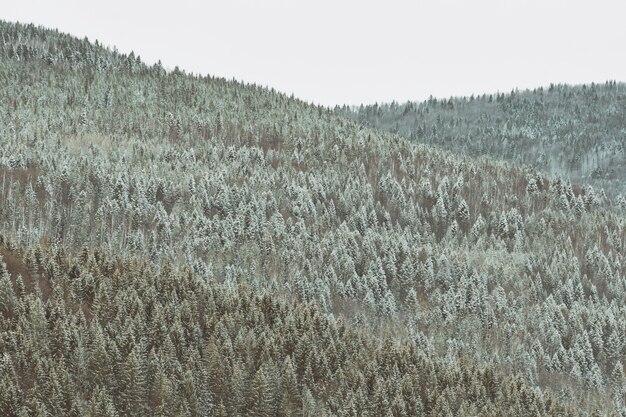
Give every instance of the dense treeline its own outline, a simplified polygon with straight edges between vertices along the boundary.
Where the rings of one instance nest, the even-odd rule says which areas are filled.
[[[335,108],[340,113],[355,118],[372,126],[401,134],[418,142],[435,145],[450,150],[471,155],[487,155],[491,157],[531,165],[546,172],[571,178],[573,182],[590,184],[615,198],[626,197],[626,84],[608,81],[603,84],[572,86],[560,84],[531,90],[444,99],[433,98],[421,103],[411,102],[364,106],[356,108]]]
[[[156,279],[167,273],[187,289],[161,302],[167,335],[175,320],[181,321],[183,332],[169,338],[179,364],[163,370],[171,390],[167,403],[146,401],[141,408],[163,404],[163,414],[191,414],[191,407],[231,415],[256,409],[248,394],[237,396],[243,402],[233,406],[231,386],[217,387],[208,382],[216,371],[228,378],[264,379],[274,381],[286,374],[286,359],[292,352],[277,337],[292,333],[312,344],[316,355],[290,359],[298,384],[288,395],[296,413],[346,415],[346,404],[353,403],[357,414],[380,415],[371,395],[379,379],[378,396],[391,415],[428,413],[438,415],[499,414],[530,400],[545,415],[625,411],[626,297],[626,220],[623,208],[590,186],[575,186],[565,180],[489,159],[455,155],[378,131],[332,112],[256,86],[146,66],[137,57],[119,54],[57,32],[28,26],[0,23],[0,231],[14,248],[1,253],[10,274],[15,298],[32,291],[44,310],[53,307],[49,293],[57,275],[67,274],[71,283],[62,297],[79,297],[81,302],[65,300],[67,318],[79,328],[93,326],[95,287],[110,280],[99,326],[118,315],[103,349],[117,365],[97,383],[80,388],[64,410],[81,413],[95,394],[102,407],[126,414],[117,380],[124,378],[119,363],[132,352],[147,372],[151,348],[168,339],[142,332],[152,318],[140,313],[161,293]],[[18,360],[17,326],[30,327],[30,310],[10,308],[2,318],[2,338],[12,350],[4,357],[11,367],[36,374],[38,362]],[[290,331],[287,316],[302,314],[318,317],[332,330],[332,344],[322,330]],[[236,351],[237,332],[252,333],[277,350],[258,358],[256,350]],[[38,273],[41,295],[28,283],[35,271],[19,265],[35,265],[38,257],[65,259]],[[230,323],[237,315],[252,320],[255,302],[262,311],[265,296],[277,310],[276,318]],[[224,315],[231,342],[218,340],[204,320],[208,312],[216,320]],[[406,369],[417,360],[430,362],[445,383]],[[400,380],[408,379],[420,395],[396,407]],[[214,370],[205,363],[207,340],[216,346],[223,368]],[[85,358],[67,359],[66,377],[75,383],[86,375],[76,368]],[[181,390],[188,370],[199,402],[191,406]],[[16,393],[26,385],[49,408],[31,379],[6,381]],[[480,387],[479,375],[487,372],[498,380],[498,395]],[[389,350],[382,342],[395,346],[393,366],[371,366]],[[112,270],[90,269],[88,258],[111,259]],[[281,385],[273,385],[272,407],[283,407]],[[86,349],[96,343],[94,333],[85,331],[78,337]],[[327,350],[333,343],[350,351],[339,358]],[[130,336],[123,355],[114,337]],[[510,415],[536,415],[524,406]],[[155,360],[169,362],[159,348],[154,349]],[[141,384],[141,391],[156,389],[151,380]],[[195,355],[196,368],[187,370],[189,355]],[[43,349],[41,361],[57,361]],[[9,398],[9,409],[26,406]],[[347,387],[335,386],[344,377]],[[26,289],[20,290],[19,273]]]
[[[305,415],[310,416],[337,415],[343,416],[498,415],[505,409],[520,415],[579,415],[575,408],[538,393],[519,375],[504,375],[497,367],[478,368],[461,355],[435,359],[413,341],[390,334],[381,339],[358,327],[326,316],[310,303],[286,302],[243,286],[225,289],[206,282],[189,271],[174,272],[168,264],[156,272],[146,261],[130,261],[84,250],[75,258],[66,257],[62,249],[36,247],[25,254],[3,241],[0,252],[12,258],[11,268],[26,274],[10,274],[4,265],[0,265],[0,348],[4,355],[0,364],[0,415],[8,417],[27,415],[113,416],[232,415],[277,416]]]

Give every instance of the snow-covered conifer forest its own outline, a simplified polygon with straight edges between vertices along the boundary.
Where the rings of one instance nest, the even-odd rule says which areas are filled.
[[[577,416],[626,415],[626,216],[624,147],[626,123],[626,86],[618,83],[510,94],[423,104],[331,111],[258,86],[144,64],[138,56],[121,54],[91,42],[35,26],[0,22],[0,416]],[[543,148],[548,167],[530,157]]]
[[[612,80],[599,85],[594,83],[575,86],[552,84],[546,88],[541,87],[530,90],[465,97],[452,97],[442,100],[432,98],[422,103],[408,102],[400,105],[396,102],[357,107],[335,107],[336,111],[375,127],[403,135],[417,142],[435,145],[453,151],[470,155],[487,155],[496,159],[509,160],[517,164],[528,164],[551,174],[564,176],[579,184],[583,183],[604,189],[607,195],[619,198],[626,195],[626,118],[624,98],[626,94],[626,85]]]

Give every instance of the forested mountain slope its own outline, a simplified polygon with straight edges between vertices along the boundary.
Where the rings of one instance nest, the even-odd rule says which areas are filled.
[[[139,60],[57,32],[0,22],[0,213],[1,255],[6,265],[0,285],[0,414],[141,415],[221,415],[578,415],[621,413],[625,410],[626,226],[624,210],[589,187],[581,187],[510,164],[456,155],[369,128],[335,113],[256,86],[147,66]],[[223,374],[228,384],[214,383]]]
[[[588,184],[605,191],[610,197],[626,196],[626,83],[611,82],[578,86],[558,85],[530,90],[438,100],[434,98],[421,103],[389,104],[362,106],[358,108],[336,108],[338,112],[366,123],[374,127],[400,134],[418,142],[435,145],[456,152],[472,155],[484,155],[517,163],[531,165],[544,172],[569,178],[575,183]]]
[[[506,375],[491,366],[476,367],[463,354],[452,367],[447,359],[434,357],[411,340],[388,335],[381,340],[359,326],[329,318],[314,305],[295,300],[288,303],[245,286],[224,289],[193,275],[190,271],[175,272],[167,265],[158,272],[144,261],[130,261],[84,250],[71,261],[61,251],[38,248],[18,255],[8,242],[2,242],[1,253],[14,255],[26,272],[26,279],[10,277],[5,267],[0,265],[0,289],[2,297],[0,330],[5,337],[0,341],[4,357],[0,365],[0,415],[150,416],[307,415],[314,416],[334,414],[354,416],[417,415],[476,414],[497,416],[505,409],[517,414],[578,415],[573,406],[537,393],[520,374]]]

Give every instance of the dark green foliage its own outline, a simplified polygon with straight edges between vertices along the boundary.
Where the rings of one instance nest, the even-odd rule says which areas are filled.
[[[497,416],[497,411],[514,407],[523,415],[549,415],[567,412],[575,416],[577,411],[549,395],[538,396],[520,377],[507,374],[495,367],[478,368],[462,356],[451,360],[433,358],[408,338],[388,335],[382,339],[362,329],[346,327],[345,322],[324,316],[315,305],[298,302],[283,303],[268,295],[257,294],[245,285],[227,290],[206,282],[189,271],[154,270],[144,262],[110,259],[101,253],[85,254],[79,259],[66,258],[62,253],[44,248],[42,262],[60,272],[54,278],[46,272],[42,278],[53,290],[42,305],[42,296],[30,291],[16,300],[23,319],[11,323],[11,329],[0,334],[1,362],[0,416],[20,416],[20,409],[33,416],[45,411],[59,415],[115,416],[122,415],[253,415],[257,416],[318,415],[442,415],[444,409],[457,416],[470,412]],[[92,303],[77,305],[78,295],[72,284],[71,270],[94,276],[96,297],[115,288],[109,301],[94,312]],[[48,331],[61,325],[68,342],[62,353],[57,351]],[[163,335],[150,331],[157,326],[163,329]],[[198,329],[195,337],[184,329]],[[43,308],[42,315],[28,313]],[[186,294],[182,304],[178,294]],[[0,318],[6,324],[5,313]]]

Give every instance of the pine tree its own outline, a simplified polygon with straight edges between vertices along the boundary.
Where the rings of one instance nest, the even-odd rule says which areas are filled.
[[[185,407],[192,417],[197,417],[205,415],[206,410],[202,409],[196,388],[196,385],[193,374],[191,370],[187,370],[184,375],[181,388],[183,397],[185,401]]]
[[[265,366],[263,364],[256,373],[252,382],[251,391],[251,401],[248,409],[251,415],[262,417],[268,417],[275,414],[275,399],[273,395],[273,390],[271,386],[271,382],[265,370]]]
[[[137,348],[135,348],[128,356],[122,367],[121,372],[120,379],[118,383],[118,390],[119,394],[118,398],[119,408],[122,413],[129,416],[141,416],[145,415],[145,400],[146,396],[145,381],[145,376],[143,366]]]
[[[7,268],[0,258],[0,317],[5,318],[0,323],[0,330],[7,331],[10,329],[4,327],[10,323],[10,319],[15,315],[18,310],[18,300],[14,291]]]
[[[606,353],[608,358],[614,359],[619,358],[623,356],[624,346],[624,341],[623,337],[620,337],[617,330],[613,329],[609,335],[606,348]]]
[[[457,219],[459,223],[463,230],[467,230],[469,226],[470,218],[470,211],[468,205],[464,199],[461,199],[457,209]]]

